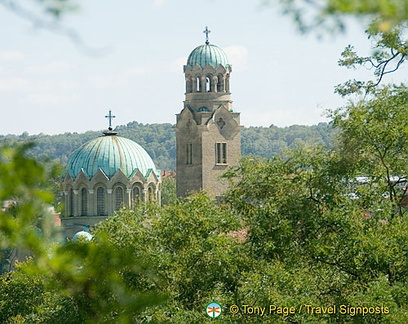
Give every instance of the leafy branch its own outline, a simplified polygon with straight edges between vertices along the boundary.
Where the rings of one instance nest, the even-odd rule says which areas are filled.
[[[342,84],[336,86],[335,91],[342,96],[345,96],[354,93],[361,93],[364,91],[366,94],[381,83],[385,75],[392,73],[398,70],[407,59],[408,53],[408,41],[404,37],[405,26],[400,26],[385,32],[379,32],[374,28],[370,28],[367,32],[370,38],[377,38],[374,53],[370,56],[364,57],[357,54],[353,46],[348,45],[341,54],[341,58],[338,62],[340,66],[344,66],[348,69],[363,66],[370,70],[374,69],[375,80],[364,81],[350,80]]]

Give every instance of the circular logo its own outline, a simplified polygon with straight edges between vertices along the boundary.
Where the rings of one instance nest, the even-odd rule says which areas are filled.
[[[206,313],[209,317],[214,318],[216,318],[220,316],[222,312],[222,307],[217,303],[213,302],[209,304],[208,304],[206,308]]]

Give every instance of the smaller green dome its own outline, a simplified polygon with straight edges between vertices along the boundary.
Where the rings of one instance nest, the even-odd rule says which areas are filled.
[[[73,236],[72,240],[75,242],[81,241],[82,242],[88,242],[92,241],[93,237],[89,232],[83,231],[79,231]]]
[[[147,152],[137,143],[129,139],[114,135],[105,135],[92,140],[84,144],[72,154],[67,164],[67,171],[74,180],[82,170],[90,179],[101,169],[110,179],[117,171],[121,170],[129,179],[137,169],[146,177],[151,171],[160,176],[159,172],[156,168],[153,161]]]
[[[204,68],[208,65],[212,66],[215,70],[220,64],[226,69],[230,67],[227,56],[223,50],[217,46],[209,44],[205,44],[197,47],[191,52],[187,60],[187,66],[193,69],[195,65],[201,66],[199,67]]]

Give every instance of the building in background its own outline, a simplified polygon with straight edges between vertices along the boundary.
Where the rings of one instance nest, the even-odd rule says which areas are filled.
[[[109,113],[110,121],[110,127],[103,135],[84,144],[73,153],[69,159],[63,184],[65,208],[65,213],[61,220],[65,237],[71,237],[76,233],[91,226],[104,219],[123,206],[132,207],[140,203],[151,201],[161,202],[161,176],[152,159],[146,151],[134,141],[119,136],[111,129],[111,120],[114,116]]]
[[[241,157],[240,130],[240,113],[233,111],[230,89],[230,76],[232,69],[225,52],[219,47],[209,43],[208,36],[209,31],[206,27],[206,44],[196,47],[190,54],[184,69],[186,88],[184,108],[177,116],[176,131],[176,174],[177,196],[182,198],[192,192],[205,191],[211,196],[216,197],[221,196],[228,186],[220,177],[230,166],[237,165]]]

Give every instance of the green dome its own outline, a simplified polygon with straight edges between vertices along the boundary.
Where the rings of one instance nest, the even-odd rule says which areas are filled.
[[[90,179],[101,169],[110,179],[117,171],[121,170],[129,179],[137,169],[146,177],[152,170],[158,177],[160,174],[156,168],[153,161],[149,155],[140,145],[133,141],[125,138],[114,135],[108,135],[99,137],[84,144],[72,154],[67,164],[67,171],[74,180],[82,170]]]
[[[89,232],[83,231],[79,231],[73,236],[72,240],[75,242],[81,241],[84,242],[88,242],[92,241],[93,237]]]
[[[230,67],[227,56],[223,50],[217,46],[209,44],[205,44],[197,47],[192,51],[188,58],[187,62],[187,66],[192,68],[196,65],[200,66],[201,68],[205,68],[205,66],[210,65],[215,69],[221,64],[226,69]]]

